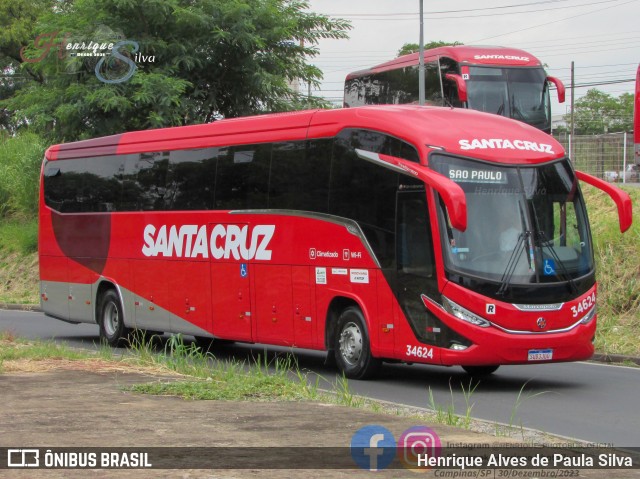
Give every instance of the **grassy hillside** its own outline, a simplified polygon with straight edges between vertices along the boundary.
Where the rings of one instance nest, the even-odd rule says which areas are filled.
[[[628,187],[624,189],[631,195],[634,208],[634,221],[631,229],[624,234],[620,233],[616,207],[610,198],[593,187],[584,186],[583,190],[585,194],[592,230],[599,287],[598,294],[599,328],[596,340],[596,349],[601,352],[640,355],[640,188]]]
[[[0,219],[0,302],[27,304],[35,304],[39,302],[38,295],[37,230],[37,224],[35,220],[17,219]]]
[[[592,187],[584,186],[593,235],[599,285],[598,303],[599,313],[599,327],[595,347],[601,352],[640,355],[640,188],[625,188],[632,196],[635,209],[634,223],[630,231],[622,235],[619,230],[616,208],[613,202],[604,194]],[[36,249],[37,228],[34,220],[0,220],[0,302],[38,304],[37,263]]]

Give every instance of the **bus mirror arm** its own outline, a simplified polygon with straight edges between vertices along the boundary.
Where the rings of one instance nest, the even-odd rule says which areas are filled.
[[[617,206],[618,212],[620,231],[623,233],[629,229],[632,223],[632,204],[630,196],[627,193],[605,181],[593,176],[576,170],[576,175],[578,179],[603,191],[611,197]]]
[[[446,79],[455,82],[458,92],[458,97],[461,102],[466,102],[468,99],[466,82],[464,80],[461,75],[452,73],[447,73],[445,76]]]
[[[443,199],[449,213],[451,225],[456,229],[463,232],[467,229],[467,209],[465,193],[459,185],[439,173],[429,169],[422,167],[419,172],[418,178],[428,185],[435,189]]]
[[[417,178],[427,185],[436,190],[442,198],[447,208],[452,226],[459,231],[465,231],[467,227],[467,210],[466,197],[463,189],[456,183],[444,176],[419,164],[396,157],[388,155],[376,153],[360,149],[356,149],[356,154],[362,159],[404,175]]]
[[[554,84],[557,90],[559,103],[564,103],[565,101],[565,87],[561,80],[555,77],[549,76],[547,76],[546,80]]]

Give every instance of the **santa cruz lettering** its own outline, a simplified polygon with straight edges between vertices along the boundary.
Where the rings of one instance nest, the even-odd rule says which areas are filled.
[[[471,140],[463,139],[459,141],[460,150],[489,149],[505,149],[529,151],[554,154],[553,153],[552,145],[520,140],[496,139],[475,139]]]
[[[247,225],[215,225],[208,236],[206,225],[191,225],[173,226],[163,225],[159,227],[149,224],[144,228],[142,253],[148,257],[161,256],[165,257],[204,258],[246,260],[256,260],[269,261],[273,253],[268,247],[275,231],[275,225],[257,225],[251,228]]]
[[[480,60],[513,60],[518,61],[527,62],[531,59],[529,57],[521,56],[510,55],[490,54],[483,55],[475,55],[473,59]]]

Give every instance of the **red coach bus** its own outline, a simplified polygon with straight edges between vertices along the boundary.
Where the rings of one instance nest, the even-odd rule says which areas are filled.
[[[462,107],[497,114],[525,122],[548,133],[552,130],[549,91],[549,83],[556,85],[559,103],[565,102],[565,87],[559,79],[547,76],[540,61],[532,55],[522,50],[502,47],[481,47],[458,45],[425,50],[425,100],[428,105]],[[344,107],[350,107],[377,104],[405,104],[418,102],[418,75],[419,53],[406,55],[368,69],[352,73],[347,76],[344,87]]]
[[[596,284],[589,226],[578,178],[606,190],[617,202],[622,232],[631,225],[631,204],[628,195],[605,182],[573,170],[561,145],[539,130],[505,118],[473,111],[404,105],[303,112],[226,120],[202,125],[135,132],[49,147],[42,168],[39,245],[42,307],[46,314],[70,322],[98,323],[102,339],[115,346],[133,329],[180,333],[207,338],[325,350],[350,379],[373,376],[383,360],[461,366],[474,375],[494,372],[498,365],[580,360],[592,356],[596,321]]]

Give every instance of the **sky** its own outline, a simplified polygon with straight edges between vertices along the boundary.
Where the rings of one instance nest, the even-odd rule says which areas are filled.
[[[633,80],[640,60],[640,0],[464,0],[424,0],[425,41],[457,41],[469,45],[497,45],[523,49],[538,58],[546,65],[547,74],[560,78],[567,87],[571,83],[571,61],[575,62],[576,99],[586,94],[589,88],[596,88],[616,96],[626,92],[633,93],[634,81],[589,87],[579,85],[621,80]],[[404,43],[419,43],[419,0],[310,0],[310,10],[350,20],[353,26],[348,40],[322,40],[318,47],[321,53],[310,61],[325,73],[320,90],[312,90],[313,94],[341,103],[343,83],[347,73],[375,65],[394,58]],[[566,103],[551,102],[553,116],[569,112],[571,94],[568,88]]]

